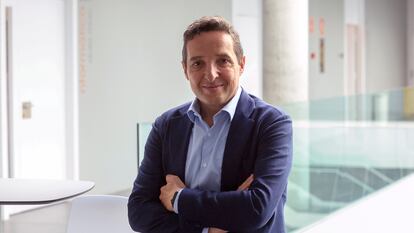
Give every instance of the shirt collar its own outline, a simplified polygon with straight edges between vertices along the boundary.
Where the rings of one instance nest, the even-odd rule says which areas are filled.
[[[236,109],[239,100],[241,95],[242,88],[239,86],[235,95],[221,110],[216,113],[216,115],[217,115],[223,111],[227,112],[228,113],[230,117],[230,121],[233,119]],[[187,109],[187,114],[190,120],[194,123],[195,121],[195,117],[199,117],[201,119],[200,109],[199,102],[197,98],[195,98],[192,102],[188,110]]]

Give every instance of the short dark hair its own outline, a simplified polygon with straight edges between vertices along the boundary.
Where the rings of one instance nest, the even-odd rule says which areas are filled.
[[[230,35],[233,41],[233,49],[240,64],[243,56],[243,51],[239,36],[239,35],[230,23],[221,16],[205,16],[196,20],[188,26],[186,30],[183,35],[182,61],[182,62],[186,63],[187,57],[187,49],[186,47],[188,42],[194,38],[195,36],[199,35],[203,32],[217,31],[221,31],[226,33]]]

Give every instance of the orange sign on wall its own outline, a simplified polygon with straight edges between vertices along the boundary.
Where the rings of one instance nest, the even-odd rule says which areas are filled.
[[[314,20],[313,16],[310,16],[309,23],[309,33],[311,33],[311,35],[314,31]]]
[[[323,37],[325,33],[325,23],[324,18],[320,18],[319,21],[319,26],[320,36]]]

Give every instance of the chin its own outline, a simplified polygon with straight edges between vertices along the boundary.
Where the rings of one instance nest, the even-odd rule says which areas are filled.
[[[218,97],[214,98],[208,97],[207,98],[203,98],[204,101],[203,102],[209,105],[219,106],[223,105],[224,107],[225,101],[221,98],[216,98]]]

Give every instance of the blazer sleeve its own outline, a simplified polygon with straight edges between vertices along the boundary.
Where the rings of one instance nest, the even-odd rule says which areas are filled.
[[[275,213],[275,209],[280,205],[284,205],[287,181],[291,166],[292,160],[292,124],[290,118],[286,115],[282,115],[277,118],[269,119],[260,126],[259,140],[257,146],[257,158],[255,162],[254,175],[254,180],[249,189],[245,191],[214,192],[191,189],[184,189],[181,193],[178,204],[179,214],[186,219],[197,222],[204,227],[216,227],[230,231],[239,231],[246,232],[263,227]]]
[[[145,148],[145,155],[140,167],[137,178],[134,183],[133,189],[128,202],[128,212],[129,224],[134,231],[145,233],[166,233],[189,232],[195,232],[200,233],[202,229],[201,227],[196,227],[186,222],[176,214],[165,209],[159,199],[160,189],[165,183],[165,179],[164,170],[162,166],[162,130],[163,125],[162,120],[157,119],[149,135]]]

